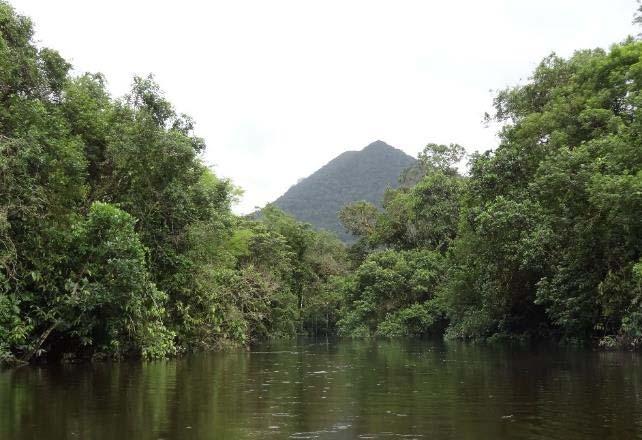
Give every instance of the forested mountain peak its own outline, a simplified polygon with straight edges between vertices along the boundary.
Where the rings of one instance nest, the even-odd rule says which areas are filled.
[[[391,146],[385,142],[381,140],[377,140],[368,145],[368,146],[364,147],[362,151],[380,149],[378,150],[392,149],[396,150],[401,151]]]
[[[308,222],[318,228],[328,230],[336,233],[345,240],[351,239],[340,224],[337,214],[342,207],[349,203],[363,200],[379,205],[387,187],[394,188],[398,186],[398,179],[401,172],[415,163],[415,159],[398,149],[378,139],[358,151],[350,150],[339,155],[311,175],[296,184],[273,203],[277,206],[302,221]]]

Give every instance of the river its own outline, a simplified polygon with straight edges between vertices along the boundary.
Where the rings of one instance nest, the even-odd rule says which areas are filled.
[[[269,439],[629,439],[642,438],[642,357],[636,353],[550,348],[521,348],[414,340],[329,340],[304,340],[262,344],[249,351],[206,353],[165,361],[108,363],[25,367],[0,372],[0,439],[13,439]]]

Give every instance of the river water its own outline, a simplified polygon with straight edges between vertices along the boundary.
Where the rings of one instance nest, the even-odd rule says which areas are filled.
[[[300,340],[259,345],[248,351],[200,354],[169,361],[110,363],[19,368],[0,372],[0,439],[337,439],[642,439],[642,356],[624,352],[612,353],[544,348],[530,349],[413,340],[329,341]]]

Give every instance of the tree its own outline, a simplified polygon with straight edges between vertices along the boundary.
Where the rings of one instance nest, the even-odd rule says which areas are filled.
[[[65,294],[54,299],[51,309],[59,311],[54,315],[59,328],[72,337],[80,339],[81,346],[92,345],[99,351],[118,356],[134,353],[151,358],[162,357],[175,353],[174,334],[164,326],[166,295],[153,284],[147,267],[145,250],[134,229],[135,222],[132,216],[112,205],[96,202],[90,208],[87,219],[76,225],[73,230],[74,237],[70,259],[66,266],[73,269],[66,283]]]
[[[349,204],[342,208],[338,215],[343,226],[347,231],[356,236],[366,237],[373,234],[376,226],[377,218],[379,214],[379,210],[371,203],[362,201]]]
[[[389,336],[420,335],[438,331],[443,322],[443,315],[437,301],[437,289],[443,278],[444,259],[438,252],[417,250],[400,252],[388,250],[373,253],[354,273],[347,278],[342,287],[345,298],[341,318],[337,324],[341,334],[353,336],[371,336],[376,335]]]
[[[499,92],[495,102],[497,120],[505,124],[497,150],[476,156],[473,161],[458,238],[455,276],[450,287],[452,333],[460,336],[499,333],[557,334],[568,340],[607,338],[637,343],[638,328],[636,322],[639,287],[634,280],[634,268],[639,260],[642,245],[639,214],[642,210],[642,201],[639,196],[642,159],[640,144],[640,59],[642,44],[637,41],[626,41],[607,52],[600,50],[580,51],[568,60],[552,55],[543,61],[527,84]],[[466,318],[481,313],[483,321]]]

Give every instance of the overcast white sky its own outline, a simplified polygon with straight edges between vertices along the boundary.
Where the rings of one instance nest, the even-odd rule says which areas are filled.
[[[636,0],[520,0],[418,1],[284,0],[172,1],[150,0],[9,0],[20,13],[30,16],[35,22],[39,43],[56,49],[73,64],[77,72],[104,72],[115,97],[126,93],[133,76],[153,73],[178,111],[190,114],[197,121],[197,134],[207,139],[205,159],[220,176],[229,177],[246,192],[236,211],[244,213],[275,199],[292,185],[347,149],[359,149],[378,138],[415,156],[427,142],[459,142],[471,151],[493,148],[496,144],[494,128],[483,128],[482,115],[491,109],[493,91],[526,79],[539,61],[552,51],[565,56],[580,48],[606,47],[638,31],[631,23]]]

